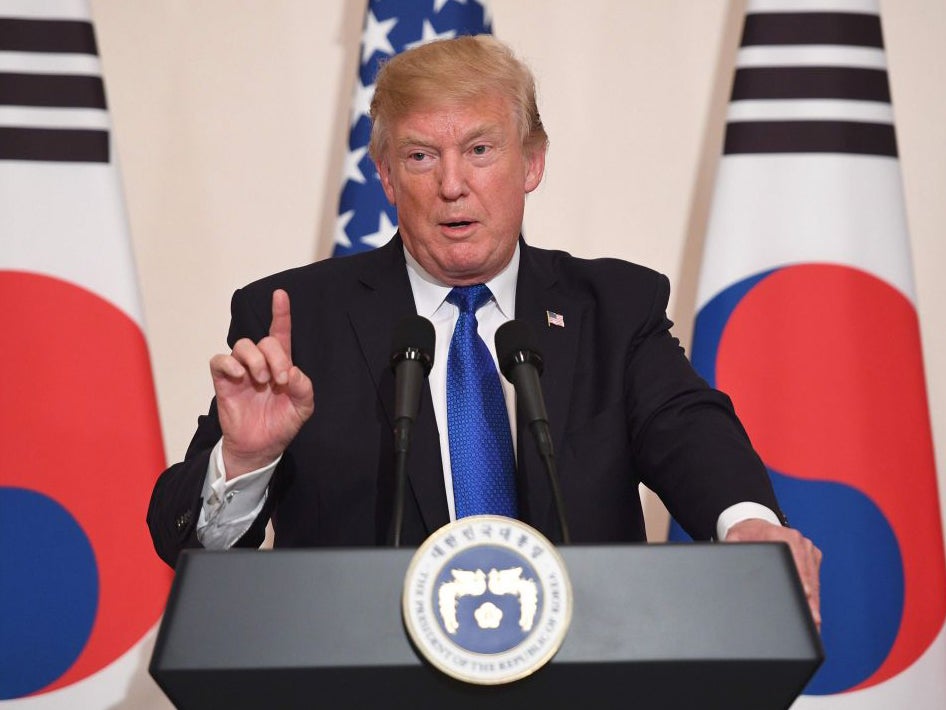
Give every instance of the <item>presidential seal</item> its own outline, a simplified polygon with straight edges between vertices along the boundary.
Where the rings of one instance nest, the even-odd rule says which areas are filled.
[[[533,673],[551,659],[563,641],[571,619],[572,591],[563,560],[552,544],[535,529],[515,519],[496,516],[471,516],[446,525],[428,538],[416,552],[407,571],[402,598],[402,610],[406,628],[418,651],[437,669],[457,679],[475,684],[492,685],[515,681]]]

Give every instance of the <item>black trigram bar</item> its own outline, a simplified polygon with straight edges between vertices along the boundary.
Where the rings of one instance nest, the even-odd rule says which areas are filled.
[[[800,12],[796,13],[759,13],[746,15],[741,46],[818,44],[859,46],[882,48],[883,44],[880,20],[877,15],[839,12]]]
[[[21,73],[0,73],[0,105],[34,106],[39,107],[61,107],[106,109],[106,102],[103,82],[100,76],[36,74]]]
[[[76,53],[98,55],[92,23],[85,21],[47,20],[0,18],[0,51]]]
[[[795,153],[841,153],[896,157],[898,153],[894,125],[851,121],[830,121],[800,120],[796,121],[761,121],[731,122],[727,123],[723,154]]]
[[[846,67],[826,67],[822,66],[804,67],[752,67],[736,69],[731,100],[761,99],[842,99],[890,102],[890,91],[886,70]]]
[[[110,159],[109,136],[107,130],[79,129],[44,129],[0,126],[0,160],[46,161],[108,163]]]

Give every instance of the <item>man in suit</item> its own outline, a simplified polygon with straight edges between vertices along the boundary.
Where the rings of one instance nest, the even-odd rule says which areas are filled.
[[[277,546],[381,545],[389,540],[394,487],[393,376],[388,365],[392,326],[414,312],[430,319],[438,332],[434,366],[417,415],[411,452],[403,539],[413,545],[453,518],[467,514],[468,457],[457,453],[455,395],[448,397],[450,370],[463,364],[449,351],[457,322],[469,316],[488,350],[499,325],[513,317],[533,324],[546,365],[543,381],[568,522],[574,542],[639,541],[646,539],[637,485],[642,481],[658,493],[679,522],[697,539],[784,540],[791,547],[817,622],[819,550],[795,530],[785,527],[765,471],[724,395],[710,388],[695,374],[668,328],[668,279],[648,269],[617,260],[584,260],[527,245],[520,237],[525,198],[542,180],[548,140],[537,110],[532,75],[504,45],[489,37],[466,37],[424,45],[392,59],[380,72],[371,111],[373,127],[370,149],[386,194],[398,211],[399,231],[387,246],[366,254],[316,263],[263,279],[233,294],[229,352],[210,360],[216,396],[183,461],[164,472],[156,485],[148,518],[157,551],[171,565],[186,547],[259,546],[267,519],[273,518]],[[507,382],[500,385],[518,446],[504,454],[511,464],[486,485],[500,487],[516,515],[556,540],[559,534],[544,468],[523,422],[517,422],[514,393]],[[457,299],[472,291],[486,296],[468,313]],[[512,439],[508,421],[500,437]]]

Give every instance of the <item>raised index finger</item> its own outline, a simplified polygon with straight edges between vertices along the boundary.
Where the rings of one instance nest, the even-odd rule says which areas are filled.
[[[291,324],[290,301],[287,292],[281,289],[273,291],[272,304],[272,318],[269,335],[277,340],[291,361]]]

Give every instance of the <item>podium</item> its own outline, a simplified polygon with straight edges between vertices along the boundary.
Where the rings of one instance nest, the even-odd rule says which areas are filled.
[[[553,661],[528,678],[501,686],[474,686],[454,680],[433,669],[413,650],[401,617],[402,582],[414,550],[354,549],[250,551],[184,551],[180,559],[150,666],[150,673],[177,708],[518,708],[592,708],[765,710],[789,707],[819,666],[824,654],[787,546],[780,544],[691,544],[560,547],[571,578],[574,606],[570,630]]]

